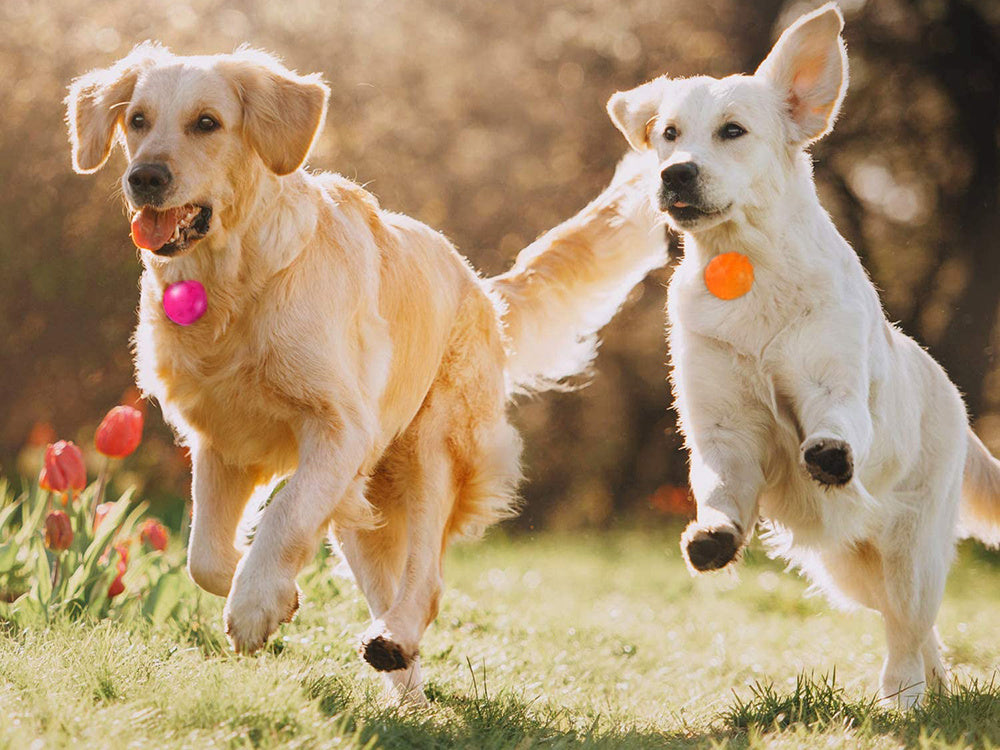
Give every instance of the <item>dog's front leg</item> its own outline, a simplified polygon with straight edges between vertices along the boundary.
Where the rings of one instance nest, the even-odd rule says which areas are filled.
[[[806,355],[792,375],[791,392],[798,406],[798,416],[804,437],[800,447],[802,463],[815,481],[828,486],[842,486],[848,484],[867,457],[873,440],[873,426],[869,403],[869,369],[867,365],[867,347],[863,341],[853,341],[843,346],[838,345],[834,352],[828,345],[814,351],[806,350]],[[815,341],[823,341],[818,335]]]
[[[263,513],[249,550],[239,563],[224,612],[227,633],[238,653],[251,653],[261,648],[280,623],[290,621],[299,605],[299,593],[294,580],[302,567],[311,560],[331,521],[348,525],[370,521],[369,507],[363,496],[364,479],[360,473],[373,442],[369,433],[357,426],[343,422],[335,427],[326,423],[309,422],[299,432],[299,466]]]
[[[691,568],[698,571],[718,570],[732,562],[751,535],[756,522],[759,496],[764,484],[764,465],[768,442],[769,415],[763,404],[756,400],[736,371],[731,355],[705,343],[684,346],[682,339],[675,335],[671,339],[675,362],[674,380],[677,407],[690,452],[690,483],[697,505],[697,519],[689,525],[682,537],[681,547]]]
[[[192,452],[193,458],[192,465],[193,477],[192,488],[193,512],[188,551],[188,570],[193,580],[202,588],[214,594],[225,597],[229,593],[234,573],[241,555],[235,545],[236,532],[246,505],[255,487],[255,478],[249,469],[228,464],[212,448],[197,445]]]

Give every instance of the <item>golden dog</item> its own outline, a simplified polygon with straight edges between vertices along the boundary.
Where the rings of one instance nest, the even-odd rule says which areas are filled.
[[[298,76],[265,53],[243,49],[231,55],[181,57],[146,43],[108,69],[92,71],[73,82],[67,101],[74,169],[85,174],[101,167],[118,141],[130,162],[122,182],[144,268],[136,343],[137,381],[160,405],[193,457],[193,521],[189,545],[189,572],[200,586],[227,599],[224,623],[237,652],[255,652],[299,606],[295,577],[330,529],[369,604],[373,622],[362,639],[361,653],[402,695],[421,700],[418,642],[437,612],[443,551],[451,538],[475,535],[513,510],[521,441],[506,419],[506,405],[518,390],[539,390],[585,368],[594,353],[596,331],[608,321],[644,273],[666,261],[663,233],[639,183],[647,170],[626,162],[608,189],[577,215],[524,249],[510,272],[482,280],[443,236],[415,220],[382,210],[373,196],[341,175],[310,173],[300,168],[325,117],[328,90],[318,76]],[[205,285],[208,312],[188,327],[170,322],[161,303],[169,284],[194,279]],[[281,475],[289,480],[261,514],[253,542],[244,552],[236,530],[253,489]]]

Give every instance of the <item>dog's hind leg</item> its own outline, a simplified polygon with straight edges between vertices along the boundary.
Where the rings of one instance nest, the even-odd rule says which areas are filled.
[[[939,538],[915,538],[916,524],[911,516],[894,525],[884,536],[892,543],[859,542],[848,549],[827,550],[822,554],[823,570],[817,580],[822,586],[829,582],[840,596],[879,612],[884,620],[888,653],[883,665],[880,682],[880,696],[887,706],[909,708],[920,700],[926,689],[942,686],[948,676],[942,661],[934,621],[942,599],[947,566],[940,558],[950,554]]]
[[[404,519],[400,519],[400,525],[390,528],[385,526],[373,531],[347,530],[341,536],[343,553],[367,601],[373,622],[379,622],[392,605],[405,562],[406,546]],[[410,703],[422,704],[426,702],[422,689],[423,683],[419,660],[419,656],[415,656],[406,668],[382,673],[388,687],[395,697]],[[361,648],[364,657],[371,646],[366,634]]]
[[[376,617],[362,640],[362,655],[374,668],[388,673],[397,683],[397,689],[404,690],[420,679],[417,651],[422,634],[437,615],[442,589],[442,556],[452,533],[471,532],[509,513],[514,489],[520,476],[518,463],[520,443],[516,433],[505,421],[500,387],[478,390],[486,380],[474,377],[459,384],[444,379],[434,386],[409,430],[393,445],[390,473],[405,516],[406,551],[392,603]]]
[[[920,492],[912,503],[913,509],[882,533],[882,565],[886,596],[879,606],[886,624],[888,654],[882,674],[881,687],[883,697],[904,707],[914,706],[928,689],[941,689],[947,687],[947,671],[943,661],[935,622],[943,597],[947,574],[954,551],[954,532],[961,487],[961,474],[957,473],[935,492]]]
[[[455,494],[451,461],[442,434],[437,440],[428,438],[419,427],[401,440],[411,443],[400,448],[407,456],[405,470],[396,476],[404,502],[405,532],[405,556],[400,567],[397,553],[404,546],[399,543],[394,552],[394,570],[382,570],[383,581],[368,587],[380,589],[371,605],[373,622],[362,638],[361,652],[365,660],[379,671],[390,673],[407,671],[415,661],[423,632],[436,615],[441,591],[441,559],[445,529]],[[398,581],[391,602],[384,599],[390,588],[387,584],[390,576]],[[362,563],[363,568],[371,568],[371,563]]]
[[[337,530],[341,551],[366,599],[373,622],[379,621],[392,605],[406,561],[407,541],[405,515],[396,503],[387,467],[393,464],[392,449],[369,484],[367,495],[373,504],[381,511],[383,524],[377,528],[369,530],[355,529]],[[422,678],[418,655],[405,669],[382,673],[384,679],[394,696],[409,703],[422,704],[426,702],[422,689]]]
[[[881,675],[881,696],[886,703],[908,709],[919,702],[928,687],[941,685],[946,676],[940,653],[934,624],[943,596],[952,542],[948,534],[940,535],[938,530],[918,529],[911,517],[886,532],[881,557],[884,594],[876,604],[884,619],[886,631],[887,655]]]
[[[927,688],[927,673],[941,668],[940,657],[936,655],[935,664],[925,664],[924,655],[930,649],[936,652],[936,644],[929,646],[934,640],[934,621],[943,594],[944,576],[937,580],[915,580],[930,571],[920,571],[911,556],[900,556],[895,559],[890,554],[884,561],[886,596],[881,608],[886,630],[887,653],[880,679],[880,694],[885,704],[907,708],[917,705]]]
[[[922,654],[925,671],[925,682],[928,690],[946,690],[948,681],[948,671],[942,657],[943,647],[936,625],[924,643]]]

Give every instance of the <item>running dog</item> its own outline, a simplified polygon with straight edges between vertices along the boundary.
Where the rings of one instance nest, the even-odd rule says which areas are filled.
[[[958,529],[993,544],[1000,542],[1000,465],[972,432],[959,391],[928,353],[886,320],[875,289],[854,252],[839,234],[817,198],[807,147],[832,129],[848,83],[841,11],[830,3],[788,27],[754,75],[655,80],[610,97],[608,113],[634,149],[657,154],[660,180],[653,199],[671,227],[683,234],[684,255],[669,284],[668,301],[673,392],[690,455],[690,476],[698,517],[684,533],[681,546],[693,571],[721,569],[735,560],[761,517],[769,523],[769,549],[797,566],[834,599],[879,610],[886,626],[888,654],[881,674],[881,697],[908,707],[919,701],[927,686],[941,685],[946,677],[935,624]],[[738,253],[752,269],[752,283],[743,295],[722,299],[709,291],[705,268],[720,255]]]
[[[67,100],[73,166],[81,174],[98,170],[118,143],[129,161],[121,182],[144,268],[135,345],[138,382],[158,403],[193,457],[193,521],[189,544],[189,572],[201,587],[227,599],[224,615],[227,632],[237,652],[256,652],[300,606],[295,578],[330,530],[369,604],[373,622],[362,638],[361,653],[405,698],[423,700],[417,644],[438,610],[444,549],[455,537],[475,535],[514,510],[521,444],[505,413],[512,394],[543,389],[585,368],[595,353],[595,334],[614,314],[633,285],[667,258],[662,227],[640,184],[649,170],[628,156],[610,186],[585,209],[523,250],[510,271],[493,279],[480,278],[442,235],[413,219],[386,211],[360,186],[336,174],[311,173],[302,168],[326,114],[328,89],[318,75],[298,76],[268,54],[246,49],[227,55],[184,57],[145,43],[110,68],[90,72],[72,83]],[[164,290],[179,281],[198,281],[207,292],[207,311],[183,327],[166,317]],[[245,549],[236,530],[253,491],[275,477],[289,477],[260,516],[253,542]]]

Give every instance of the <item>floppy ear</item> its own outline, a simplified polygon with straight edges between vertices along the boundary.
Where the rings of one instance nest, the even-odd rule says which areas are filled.
[[[623,134],[633,149],[640,151],[650,147],[649,134],[655,123],[655,117],[662,98],[666,77],[661,77],[630,90],[616,93],[608,100],[607,111],[612,121]]]
[[[847,88],[848,70],[846,50],[840,34],[844,24],[841,12],[835,4],[829,3],[817,10],[802,17],[784,31],[768,56],[754,75],[766,79],[786,97],[788,116],[792,124],[792,142],[807,143],[818,139],[831,130]]]
[[[148,41],[137,46],[125,57],[109,68],[94,70],[74,80],[66,98],[67,118],[74,170],[79,173],[92,173],[104,165],[114,144],[118,129],[122,124],[125,107],[131,98],[139,73],[157,57],[169,54],[168,50]]]
[[[329,89],[318,74],[301,76],[287,69],[272,56],[255,50],[242,49],[222,66],[232,78],[243,103],[244,118],[243,127],[247,140],[271,171],[280,176],[294,172],[306,159],[325,117]]]

